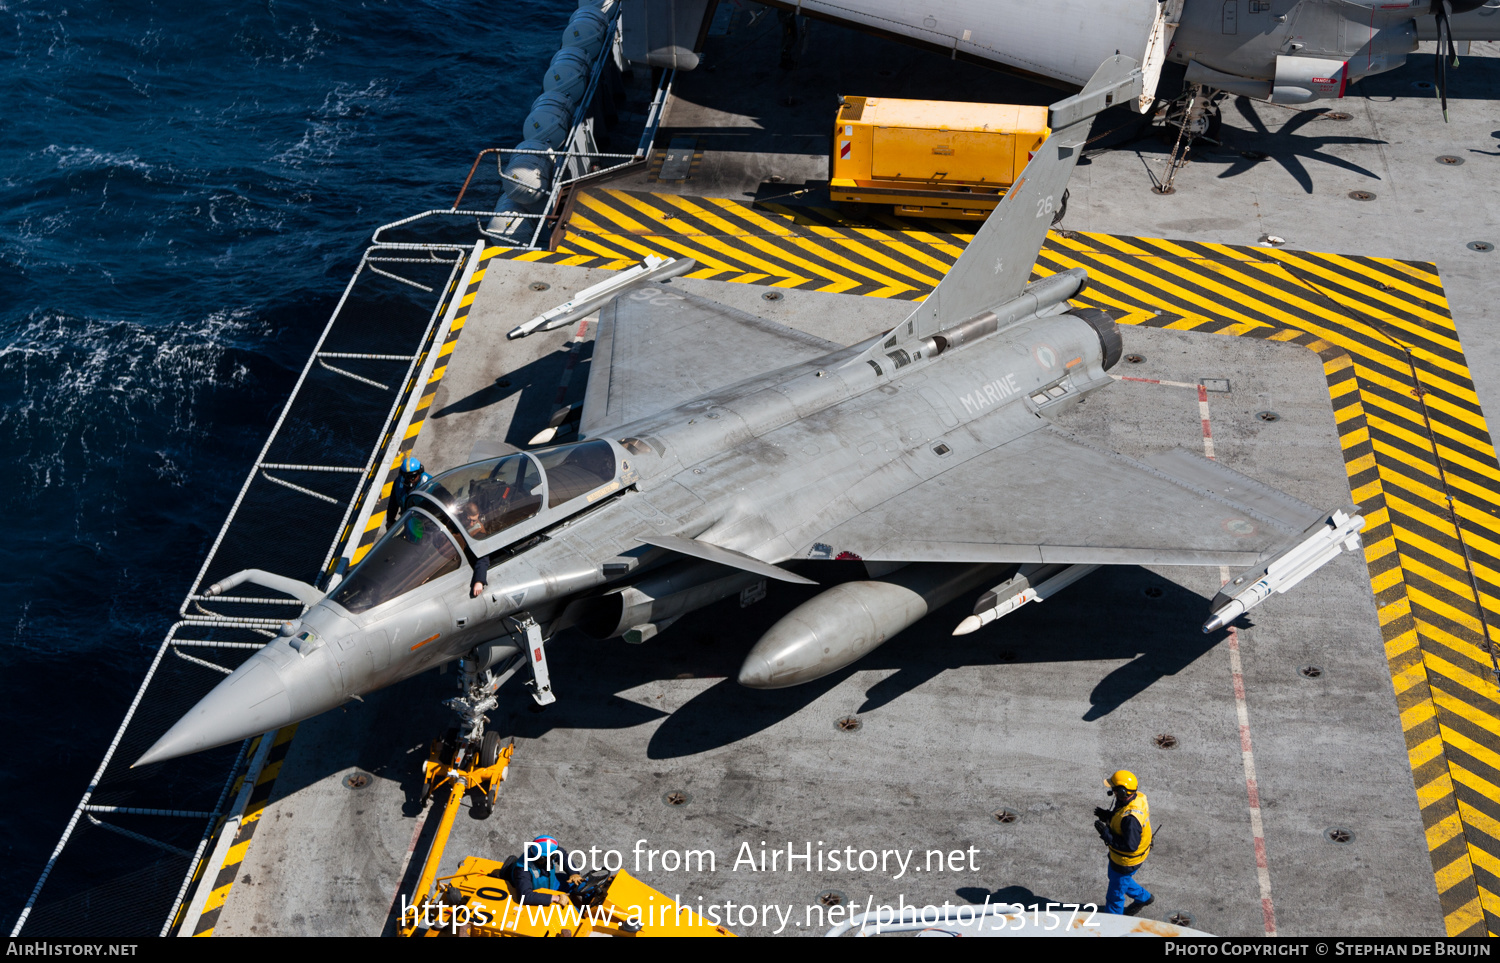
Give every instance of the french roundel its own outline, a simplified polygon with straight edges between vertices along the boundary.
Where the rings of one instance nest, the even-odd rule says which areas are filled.
[[[1055,349],[1045,343],[1039,343],[1033,347],[1032,354],[1035,361],[1043,370],[1048,371],[1055,369],[1059,362],[1059,356]]]

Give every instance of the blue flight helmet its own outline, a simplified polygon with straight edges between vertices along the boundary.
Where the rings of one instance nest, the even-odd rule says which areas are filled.
[[[419,459],[409,456],[399,462],[397,479],[393,487],[387,517],[389,523],[394,523],[395,519],[404,506],[407,497],[424,479],[423,467]],[[420,522],[408,530],[415,541],[422,538]]]
[[[566,877],[564,848],[556,838],[544,834],[535,838],[527,847],[527,866],[530,870],[536,887],[556,890],[561,889],[563,881]]]

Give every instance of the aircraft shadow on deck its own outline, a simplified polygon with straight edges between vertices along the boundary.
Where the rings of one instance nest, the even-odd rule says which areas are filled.
[[[1225,633],[1203,634],[1199,627],[1208,610],[1204,598],[1144,569],[1126,565],[1097,571],[1052,600],[1028,605],[994,625],[962,638],[949,634],[974,603],[968,596],[934,613],[855,664],[811,683],[780,690],[749,690],[736,682],[740,663],[755,641],[792,608],[833,584],[865,576],[859,563],[822,563],[802,570],[822,583],[817,586],[774,585],[767,600],[743,610],[735,597],[686,616],[655,640],[636,647],[616,639],[596,641],[573,631],[562,633],[548,649],[558,702],[544,711],[534,710],[520,671],[503,686],[489,726],[508,738],[537,739],[556,729],[622,730],[657,723],[646,748],[649,759],[679,758],[723,748],[764,731],[812,707],[855,672],[869,670],[890,672],[868,689],[856,713],[876,712],[945,673],[1022,664],[1124,662],[1101,675],[1099,666],[1077,666],[1076,690],[1085,722],[1101,719],[1150,687],[1177,674],[1214,647]],[[455,669],[445,673],[427,672],[303,723],[305,740],[315,745],[315,757],[282,773],[278,797],[351,766],[400,783],[412,812],[421,786],[420,765],[429,742],[454,724],[442,701],[455,694]],[[653,684],[680,679],[718,680],[673,711],[651,706]]]
[[[974,599],[966,597],[934,613],[857,663],[811,683],[780,690],[751,690],[736,683],[740,663],[758,638],[792,608],[834,583],[864,576],[853,565],[834,576],[832,562],[819,587],[774,586],[767,601],[743,610],[733,598],[683,618],[659,638],[638,648],[613,640],[598,643],[573,634],[561,638],[552,670],[561,701],[543,714],[512,710],[506,722],[518,736],[536,737],[555,727],[620,728],[635,724],[620,713],[638,717],[643,707],[616,694],[676,678],[720,679],[663,718],[647,745],[650,759],[676,758],[721,748],[763,731],[812,706],[857,670],[895,670],[869,688],[857,713],[877,711],[945,672],[1006,664],[1127,661],[1102,676],[1081,667],[1078,674],[1079,700],[1088,686],[1086,722],[1102,718],[1162,679],[1173,676],[1213,648],[1225,633],[1205,635],[1199,629],[1208,609],[1203,598],[1143,569],[1128,566],[1096,572],[1050,603],[1028,605],[997,625],[965,637],[952,637],[951,630],[967,615]],[[524,697],[517,679],[509,706],[519,706]],[[804,573],[817,577],[822,568],[804,568]]]
[[[1431,121],[1440,129],[1443,119],[1433,80],[1434,56],[1426,53],[1409,57],[1403,68],[1370,76],[1351,84],[1345,98],[1287,110],[1272,105],[1256,105],[1244,96],[1223,102],[1225,122],[1217,145],[1202,142],[1192,149],[1193,162],[1205,165],[1223,165],[1218,178],[1236,177],[1266,163],[1278,164],[1306,193],[1314,193],[1316,164],[1328,165],[1378,181],[1383,179],[1375,172],[1328,152],[1328,148],[1349,145],[1381,145],[1389,142],[1354,133],[1363,126],[1359,110],[1361,100],[1388,102],[1400,99],[1430,101]],[[1090,153],[1103,149],[1132,149],[1142,154],[1165,156],[1172,146],[1144,121],[1133,126],[1123,108],[1101,115],[1095,126],[1099,133]],[[1462,67],[1448,71],[1448,100],[1487,99],[1500,81],[1500,60],[1469,55],[1461,59]],[[1340,123],[1325,118],[1330,113],[1354,114],[1354,123]],[[1275,130],[1269,129],[1263,117],[1281,122]],[[1176,89],[1164,81],[1161,90]],[[1249,128],[1229,123],[1233,119]]]
[[[494,382],[457,398],[445,395],[430,417],[436,419],[484,410],[519,395],[504,441],[519,448],[526,447],[531,437],[545,426],[557,407],[556,393],[571,352],[564,347],[497,377]],[[594,344],[592,339],[580,346],[576,369],[570,381],[568,400],[581,400],[583,388],[586,384]]]
[[[1382,179],[1376,172],[1328,152],[1328,148],[1349,145],[1384,145],[1388,141],[1347,133],[1349,125],[1323,119],[1324,115],[1339,111],[1340,107],[1323,105],[1302,109],[1285,117],[1274,117],[1281,125],[1272,131],[1257,111],[1279,110],[1240,97],[1224,100],[1222,107],[1224,123],[1218,134],[1219,144],[1197,141],[1188,155],[1195,165],[1222,168],[1216,176],[1221,179],[1239,176],[1265,164],[1276,164],[1307,193],[1313,193],[1316,165],[1327,165],[1378,181]],[[1147,117],[1138,117],[1121,109],[1102,115],[1097,123],[1102,135],[1091,146],[1091,153],[1112,150],[1129,150],[1163,164],[1174,143],[1176,127],[1151,126]],[[1079,162],[1081,166],[1089,163],[1087,156]]]

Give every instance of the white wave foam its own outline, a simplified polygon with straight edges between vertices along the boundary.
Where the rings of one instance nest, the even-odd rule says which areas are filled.
[[[369,108],[387,99],[391,94],[384,80],[378,78],[370,80],[363,88],[341,82],[325,94],[323,102],[314,112],[313,116],[299,141],[271,158],[272,161],[299,170],[305,162],[328,159],[337,155],[344,142],[358,131],[360,120]]]
[[[30,478],[23,478],[24,496],[59,487],[85,491],[90,473],[105,468],[112,470],[129,450],[143,444],[158,448],[162,436],[190,439],[199,434],[198,407],[206,391],[223,379],[243,385],[249,374],[241,364],[222,374],[224,357],[231,344],[265,335],[268,326],[246,307],[215,311],[190,324],[155,329],[133,322],[81,318],[57,312],[35,312],[16,335],[0,348],[0,382],[16,386],[0,407],[0,436],[8,439],[10,460],[26,467]],[[175,481],[176,473],[168,468],[162,477]]]
[[[132,154],[126,154],[100,151],[85,147],[63,147],[53,143],[40,151],[41,155],[55,158],[58,169],[91,168],[126,168],[143,172],[148,172],[154,169],[152,165]]]

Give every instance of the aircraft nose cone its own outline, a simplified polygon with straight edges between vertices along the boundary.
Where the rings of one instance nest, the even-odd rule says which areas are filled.
[[[743,663],[740,669],[737,680],[740,685],[751,688],[766,689],[776,687],[773,681],[772,668],[768,660],[752,653]]]
[[[258,654],[220,683],[134,763],[134,767],[160,762],[238,741],[297,721],[287,688],[279,672],[269,660]]]

